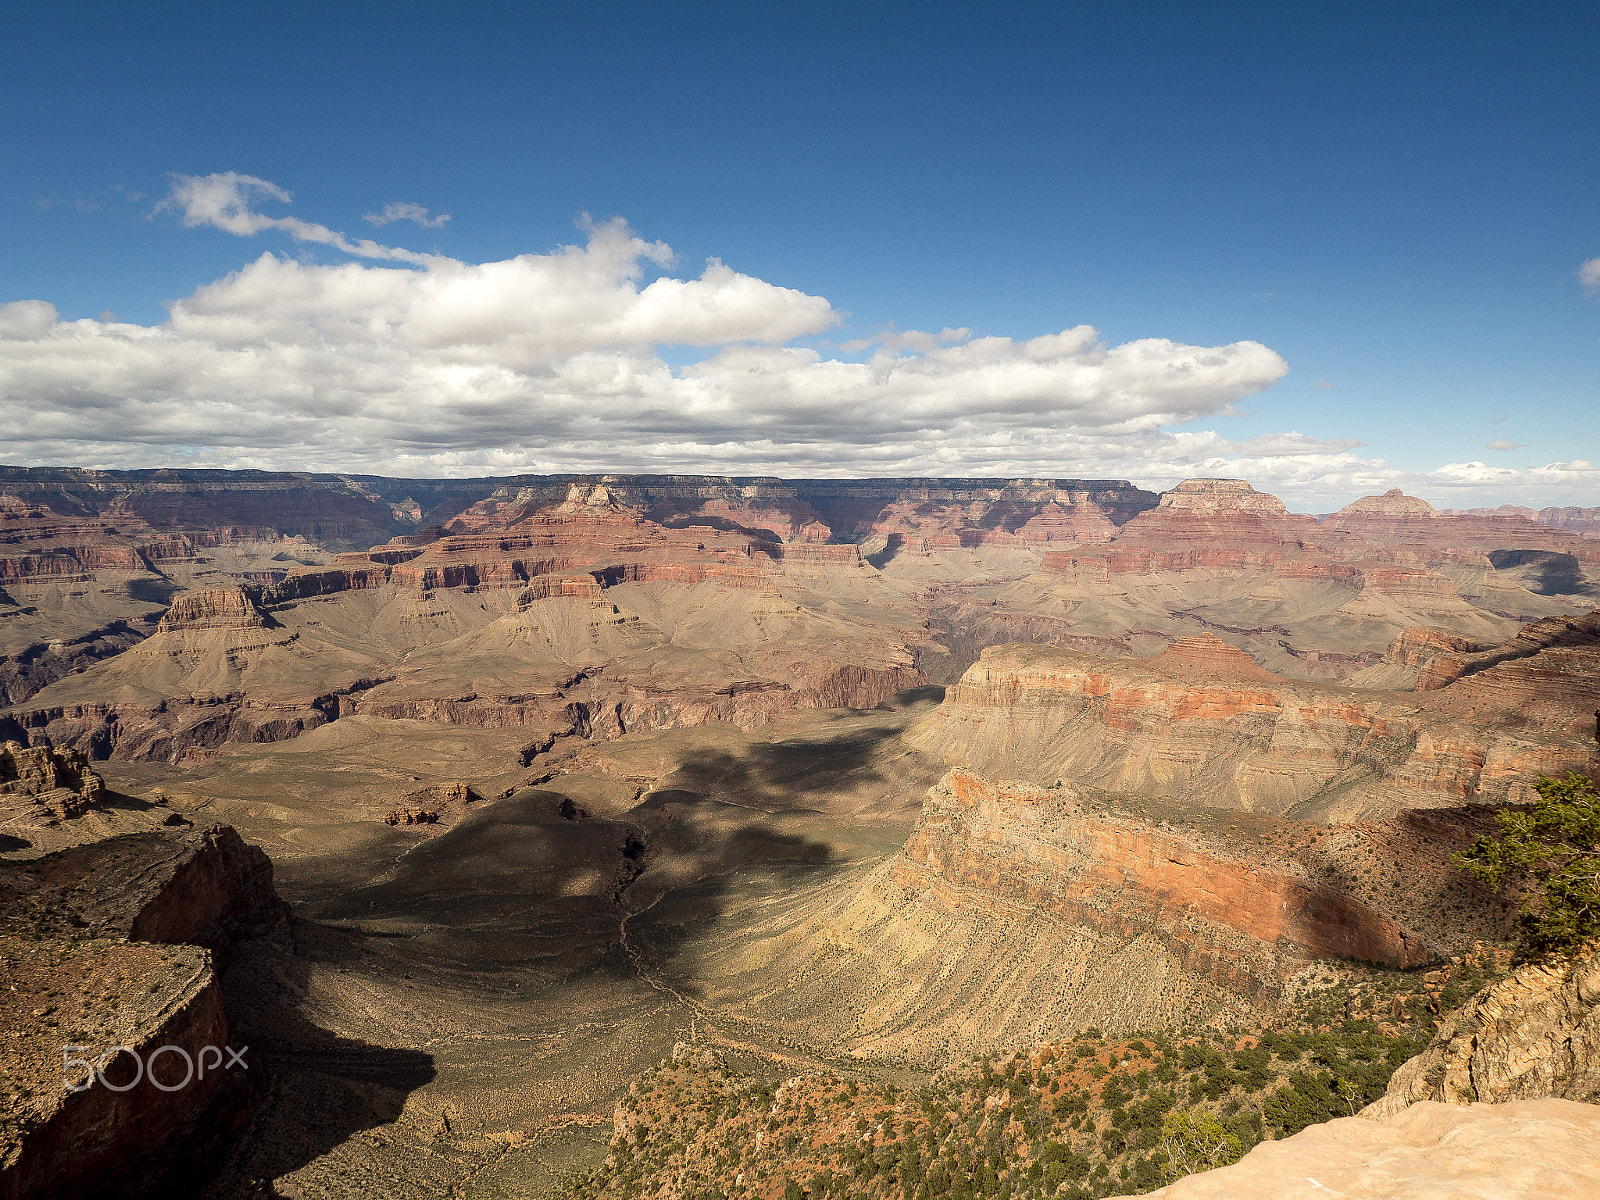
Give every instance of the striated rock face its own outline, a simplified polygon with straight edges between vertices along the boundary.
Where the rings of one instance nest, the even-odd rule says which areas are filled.
[[[1438,655],[1447,653],[1472,654],[1488,648],[1470,640],[1441,630],[1408,627],[1391,645],[1387,656],[1389,660],[1406,667],[1422,667]]]
[[[1580,652],[1577,657],[1558,654],[1547,656],[1550,662],[1568,662],[1581,673],[1585,654],[1600,644],[1600,610],[1572,618],[1548,618],[1528,624],[1510,641],[1494,647],[1467,644],[1444,652],[1427,655],[1416,688],[1421,691],[1434,690],[1469,675],[1536,656],[1547,650],[1575,650]],[[1503,679],[1511,673],[1502,671]]]
[[[1291,513],[1277,497],[1256,491],[1245,480],[1191,479],[1162,494],[1158,504],[1129,519],[1105,545],[1045,559],[1046,570],[1103,577],[1216,569],[1270,568],[1283,560],[1309,557],[1315,565],[1324,563],[1321,532],[1315,518]]]
[[[1600,538],[1600,507],[1587,508],[1573,507],[1551,507],[1540,510],[1533,518],[1540,523],[1588,538]]]
[[[1437,511],[1420,499],[1405,496],[1399,489],[1392,489],[1381,496],[1363,497],[1323,520],[1323,528],[1372,543],[1413,544],[1420,548],[1488,551],[1497,547],[1552,548],[1579,542],[1580,538],[1555,527],[1557,523],[1539,521],[1531,510],[1509,506],[1493,509]]]
[[[1166,515],[1181,512],[1200,517],[1236,516],[1249,515],[1265,518],[1286,517],[1288,510],[1282,502],[1269,494],[1257,492],[1247,481],[1240,479],[1191,479],[1184,481],[1161,496],[1158,508],[1167,510]]]
[[[1400,488],[1394,488],[1379,496],[1364,497],[1346,506],[1331,517],[1330,522],[1357,519],[1431,518],[1437,515],[1434,507],[1419,498],[1406,496]]]
[[[1549,1097],[1600,1103],[1600,948],[1593,948],[1573,958],[1523,966],[1508,977],[1489,986],[1443,1023],[1430,1047],[1398,1068],[1384,1097],[1364,1110],[1361,1115],[1382,1119],[1423,1100],[1458,1105]]]
[[[157,625],[157,632],[162,633],[180,630],[258,628],[266,624],[265,618],[242,587],[208,589],[179,595]]]
[[[1225,534],[1236,543],[1240,538],[1248,542],[1273,544],[1313,539],[1318,525],[1313,518],[1290,514],[1281,500],[1269,494],[1257,492],[1245,480],[1219,479],[1191,479],[1162,494],[1159,504],[1128,523],[1118,535],[1118,542],[1159,541],[1189,542]]]
[[[861,540],[898,533],[948,547],[1008,541],[1018,530],[1038,520],[1031,533],[1041,536],[1053,524],[1064,536],[1036,540],[1081,540],[1080,535],[1094,530],[1097,539],[1155,504],[1157,497],[1122,480],[1016,480],[891,478],[862,480],[794,480],[795,495],[819,514],[840,540]]]
[[[1410,966],[1504,932],[1497,915],[1446,860],[1491,825],[1485,813],[1407,814],[1393,822],[1329,827],[1166,804],[1115,800],[1067,786],[1044,788],[954,770],[928,792],[919,821],[899,853],[823,884],[801,889],[733,937],[708,933],[688,952],[703,1002],[844,1055],[903,1058],[931,1067],[1002,1047],[1062,1039],[1093,1025],[1123,1037],[1135,1031],[1248,1023],[1270,1019],[1310,960],[1321,954]]]
[[[1418,687],[1425,688],[1444,662],[1478,669],[1425,695],[1346,690],[1273,676],[1242,653],[1210,636],[1180,640],[1154,656],[1133,662],[1038,645],[989,648],[909,736],[912,743],[988,774],[1045,782],[1060,779],[1145,795],[1201,800],[1220,807],[1325,819],[1386,816],[1403,809],[1465,803],[1520,802],[1533,775],[1594,767],[1594,711],[1600,707],[1600,614],[1534,623],[1507,645],[1467,658],[1445,653],[1426,660]]]
[[[1422,627],[1407,627],[1390,644],[1381,660],[1352,676],[1348,682],[1357,687],[1392,691],[1417,689],[1422,676],[1434,659],[1446,656],[1475,654],[1490,648],[1478,642],[1442,630]]]
[[[1235,1165],[1191,1175],[1146,1196],[1169,1200],[1324,1200],[1331,1195],[1360,1200],[1441,1200],[1464,1197],[1486,1200],[1590,1200],[1600,1175],[1600,1107],[1547,1099],[1460,1107],[1424,1102],[1377,1122],[1345,1117],[1310,1127],[1290,1137],[1260,1144]]]
[[[59,751],[48,746],[26,747],[15,741],[0,743],[0,832],[10,827],[19,830],[42,828],[79,816],[102,798],[105,788],[103,779],[91,769],[86,756],[70,747]]]
[[[1043,789],[1016,782],[997,784],[967,771],[954,770],[929,795],[920,822],[905,847],[905,857],[954,884],[1022,902],[1076,924],[1125,939],[1153,935],[1185,969],[1256,1001],[1274,1001],[1284,979],[1314,958],[1331,956],[1412,968],[1436,955],[1423,939],[1334,884],[1314,880],[1295,859],[1250,856],[1194,832],[1142,822],[1128,815],[1088,809],[1070,786]]]

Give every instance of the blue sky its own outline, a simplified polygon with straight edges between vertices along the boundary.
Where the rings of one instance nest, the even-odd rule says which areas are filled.
[[[26,415],[5,461],[294,466],[459,474],[518,469],[711,469],[736,473],[1117,474],[1158,486],[1187,474],[1241,474],[1309,509],[1396,483],[1439,504],[1600,504],[1594,413],[1600,400],[1600,303],[1579,278],[1600,250],[1600,7],[1377,5],[872,6],[11,5],[0,20],[6,127],[0,138],[0,302],[48,302],[60,322],[106,318],[93,335],[12,305],[16,328],[0,345],[0,403]],[[243,370],[314,324],[316,350],[351,358],[341,328],[374,323],[364,280],[489,264],[588,243],[581,216],[623,219],[642,243],[668,242],[676,258],[636,253],[603,280],[475,281],[452,294],[487,323],[451,334],[473,349],[442,358],[414,299],[385,299],[399,343],[363,348],[366,378],[292,354],[257,381]],[[269,254],[304,270],[246,279],[224,298],[230,326],[169,327],[167,307]],[[638,317],[632,298],[657,276],[695,282],[713,257],[752,285],[682,296],[693,312]],[[298,220],[437,258],[433,266],[353,254],[238,213]],[[617,317],[597,341],[552,333],[573,303],[526,288],[573,288]],[[176,178],[233,174],[234,218],[171,201]],[[336,300],[287,316],[310,271],[345,269]],[[440,225],[363,220],[399,201],[450,217]],[[1023,351],[1025,341],[1085,325],[1099,341]],[[936,345],[884,333],[965,329]],[[1217,367],[1200,350],[1260,344]],[[536,351],[505,319],[542,322]],[[1156,393],[1174,371],[1194,376],[1189,391]],[[1142,338],[1181,345],[1154,364]]]

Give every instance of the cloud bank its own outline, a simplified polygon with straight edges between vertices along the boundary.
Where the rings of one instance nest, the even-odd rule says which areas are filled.
[[[62,321],[50,303],[28,299],[0,306],[0,399],[8,410],[8,461],[122,467],[176,465],[442,475],[604,470],[813,476],[894,474],[1124,477],[1159,486],[1192,475],[1240,475],[1310,503],[1415,480],[1360,456],[1355,441],[1318,441],[1292,432],[1245,442],[1174,427],[1229,413],[1231,404],[1278,381],[1289,368],[1279,355],[1253,340],[1206,348],[1153,337],[1109,346],[1086,324],[1032,339],[900,331],[822,351],[820,340],[845,318],[824,298],[766,282],[710,260],[698,275],[674,274],[670,247],[643,239],[620,220],[587,225],[585,244],[478,264],[349,237],[320,224],[257,212],[256,204],[289,203],[291,193],[263,179],[234,173],[176,177],[159,210],[245,238],[272,231],[364,261],[320,263],[269,252],[172,304],[167,322],[148,326],[107,319]],[[1520,485],[1554,498],[1553,484],[1593,486],[1589,464],[1559,464],[1534,473],[1456,463],[1428,476],[1449,499],[1523,499]],[[368,220],[440,225],[422,205],[394,202]]]

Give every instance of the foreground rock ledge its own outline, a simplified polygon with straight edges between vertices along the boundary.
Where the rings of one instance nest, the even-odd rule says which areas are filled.
[[[1384,1119],[1344,1118],[1316,1125],[1284,1140],[1259,1144],[1237,1164],[1189,1176],[1149,1195],[1167,1200],[1297,1200],[1337,1196],[1359,1200],[1593,1200],[1600,1175],[1600,1106],[1549,1098],[1498,1104],[1450,1105],[1426,1100]]]

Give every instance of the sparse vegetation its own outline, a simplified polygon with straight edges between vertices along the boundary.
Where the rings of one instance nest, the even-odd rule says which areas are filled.
[[[1519,904],[1518,947],[1524,958],[1571,950],[1600,934],[1600,793],[1592,780],[1570,771],[1561,779],[1541,775],[1534,786],[1539,797],[1528,811],[1509,809],[1496,813],[1500,836],[1481,836],[1470,849],[1451,858],[1455,864]]]
[[[1428,1044],[1440,1015],[1498,975],[1509,956],[1486,945],[1444,970],[1421,973],[1350,967],[1344,977],[1302,994],[1266,1029],[1108,1039],[1091,1029],[1073,1042],[947,1067],[917,1090],[859,1083],[822,1071],[779,1083],[731,1073],[707,1054],[665,1064],[639,1081],[623,1103],[622,1128],[603,1167],[571,1189],[572,1200],[617,1200],[668,1195],[713,1200],[771,1197],[875,1197],[884,1200],[979,1200],[984,1197],[1082,1199],[1148,1191],[1191,1172],[1235,1161],[1261,1140],[1285,1137],[1319,1121],[1351,1115],[1381,1096],[1395,1068]]]

